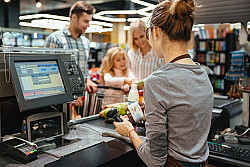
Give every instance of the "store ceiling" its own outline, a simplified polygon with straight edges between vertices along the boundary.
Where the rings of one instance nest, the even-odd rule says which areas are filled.
[[[204,24],[209,23],[232,23],[246,21],[250,21],[250,0],[236,0],[238,1],[232,0],[195,0],[203,7],[196,11],[196,24],[200,23]],[[40,8],[35,8],[35,0],[20,0],[20,15],[32,14],[35,13],[41,13],[52,14],[56,15],[67,16],[70,8],[72,4],[78,0],[40,0],[44,5]],[[130,10],[135,9],[137,10],[143,8],[144,6],[131,2],[131,0],[84,0],[84,1],[93,5],[97,10],[97,12],[108,10]],[[158,3],[158,0],[142,0],[148,2],[154,5]],[[112,15],[108,17],[121,17],[116,15]],[[138,15],[134,15],[133,17],[143,17]],[[131,17],[131,14],[130,16],[124,16],[126,17]]]
[[[69,8],[70,10],[71,5],[78,1],[79,0],[41,0],[42,4],[43,4],[41,8],[36,8],[35,4],[35,0],[20,0],[20,15],[24,15],[28,14],[39,13],[54,14],[64,16],[68,16]],[[93,5],[97,10],[97,12],[101,11],[110,10],[126,10],[139,9],[145,6],[142,6],[131,2],[131,0],[84,0],[85,2]],[[143,1],[151,3],[153,4],[157,4],[159,0],[145,0]]]

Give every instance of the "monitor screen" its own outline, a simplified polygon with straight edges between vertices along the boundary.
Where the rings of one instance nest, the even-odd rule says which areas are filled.
[[[36,61],[34,62],[15,62],[15,66],[20,84],[22,89],[23,97],[24,95],[24,100],[29,100],[37,98],[41,98],[60,94],[64,94],[66,93],[62,80],[60,72],[58,68],[58,65],[56,61]]]
[[[32,109],[44,107],[52,105],[61,104],[73,100],[72,90],[71,90],[69,81],[67,77],[66,70],[63,64],[59,55],[47,55],[41,56],[33,55],[35,56],[30,55],[28,56],[13,56],[9,57],[9,63],[11,71],[12,79],[13,84],[17,99],[19,105],[20,111],[30,110]]]

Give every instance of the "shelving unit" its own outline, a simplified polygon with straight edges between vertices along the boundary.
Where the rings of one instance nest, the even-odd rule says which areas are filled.
[[[195,39],[196,45],[196,54],[195,61],[199,62],[199,63],[209,67],[211,69],[212,73],[208,73],[209,77],[214,89],[214,93],[218,93],[224,95],[226,95],[230,88],[230,82],[224,79],[225,75],[228,70],[230,66],[231,60],[231,51],[234,51],[236,48],[236,35],[232,33],[227,33],[225,38],[211,39],[200,39],[197,35]]]

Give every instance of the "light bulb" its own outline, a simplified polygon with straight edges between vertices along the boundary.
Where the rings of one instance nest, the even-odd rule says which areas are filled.
[[[42,6],[42,3],[39,1],[36,2],[36,7],[39,8]]]
[[[9,2],[11,1],[9,0],[4,0],[4,2],[8,3]]]

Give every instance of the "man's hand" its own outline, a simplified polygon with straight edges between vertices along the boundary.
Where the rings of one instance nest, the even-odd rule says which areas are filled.
[[[83,102],[82,97],[78,97],[76,101],[75,99],[75,106],[79,106],[82,107],[83,106]]]
[[[95,93],[97,90],[97,84],[92,81],[91,79],[87,79],[87,83],[86,84],[88,91],[88,92]]]

